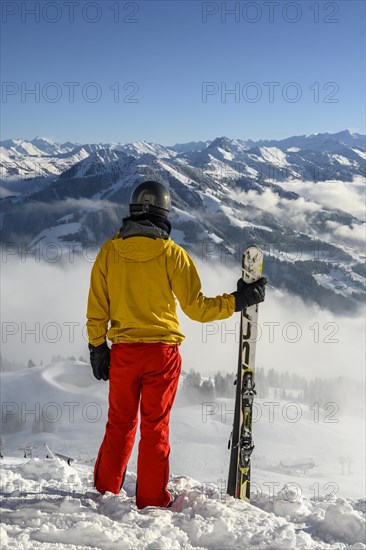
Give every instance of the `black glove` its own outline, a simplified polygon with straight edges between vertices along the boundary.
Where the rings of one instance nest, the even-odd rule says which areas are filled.
[[[90,358],[90,362],[92,367],[94,376],[98,380],[104,379],[106,382],[109,378],[110,354],[110,350],[106,342],[98,346],[94,346],[89,343]]]
[[[267,280],[264,276],[258,280],[252,283],[246,283],[242,278],[238,280],[237,285],[237,290],[231,294],[235,297],[235,311],[241,311],[246,308],[264,301],[265,295],[265,287]]]

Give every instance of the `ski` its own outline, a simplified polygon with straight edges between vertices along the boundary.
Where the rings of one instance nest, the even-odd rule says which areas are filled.
[[[258,314],[258,304],[243,310],[241,314],[238,367],[236,382],[236,395],[233,427],[228,447],[231,448],[227,493],[236,498],[250,501],[250,489],[251,457],[254,447],[252,436],[252,413],[254,396],[256,395],[254,377]],[[256,246],[250,246],[243,251],[242,260],[242,279],[249,284],[261,278],[263,267],[263,251]]]

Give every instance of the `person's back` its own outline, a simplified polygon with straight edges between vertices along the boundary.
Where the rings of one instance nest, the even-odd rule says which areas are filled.
[[[184,337],[179,328],[175,296],[177,297],[183,310],[191,319],[203,322],[227,318],[233,313],[235,301],[233,295],[225,295],[214,298],[205,298],[201,291],[201,283],[195,265],[185,250],[170,239],[162,236],[156,226],[134,222],[127,220],[117,235],[103,245],[93,270],[89,297],[88,318],[88,330],[91,343],[96,346],[105,341],[106,327],[109,320],[111,325],[107,333],[108,339],[114,343],[141,342],[150,342],[181,343]],[[103,305],[100,299],[102,290],[99,283],[104,279],[108,290],[109,312]]]

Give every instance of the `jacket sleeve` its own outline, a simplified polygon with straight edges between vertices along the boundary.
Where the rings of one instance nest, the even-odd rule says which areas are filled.
[[[96,259],[92,269],[91,275],[87,309],[87,323],[86,323],[89,341],[92,345],[97,346],[103,343],[106,339],[108,328],[108,324],[110,317],[109,297],[107,283],[107,246],[103,245]]]
[[[229,317],[235,312],[235,298],[230,294],[224,294],[213,298],[204,296],[201,290],[201,282],[194,262],[187,252],[182,248],[177,245],[173,245],[172,263],[170,271],[170,282],[173,293],[177,298],[184,313],[193,320],[201,322],[207,322],[224,319]]]

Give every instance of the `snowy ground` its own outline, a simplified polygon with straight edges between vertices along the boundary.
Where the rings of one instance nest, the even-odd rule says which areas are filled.
[[[4,434],[4,457],[1,461],[1,489],[2,511],[1,543],[3,550],[62,549],[189,549],[306,548],[365,549],[364,420],[346,417],[333,410],[300,409],[279,400],[258,401],[254,435],[256,447],[253,457],[253,484],[252,505],[227,497],[225,489],[229,455],[227,444],[232,422],[232,399],[192,406],[177,400],[171,420],[171,489],[178,495],[172,509],[149,508],[139,512],[134,504],[136,452],[132,456],[123,489],[119,496],[108,494],[102,497],[93,489],[92,470],[95,456],[103,434],[106,417],[107,384],[95,381],[90,373],[90,366],[77,362],[66,362],[1,375],[2,410],[7,412],[7,422],[18,412],[24,424],[17,427],[17,432]],[[70,465],[58,458],[46,459],[45,442],[52,450],[74,457]],[[46,426],[49,431],[36,433],[38,418],[57,419]],[[34,445],[32,458],[23,459],[20,448],[28,443]]]
[[[262,503],[263,509],[222,495],[208,485],[203,486],[189,477],[172,477],[170,484],[179,495],[171,509],[147,508],[141,511],[137,510],[134,503],[133,492],[122,491],[119,496],[108,494],[101,496],[91,488],[91,466],[77,464],[69,466],[61,459],[32,459],[5,459],[2,467],[3,501],[1,539],[2,549],[96,549],[111,550],[115,548],[127,549],[232,549],[260,548],[265,549],[323,549],[364,548],[365,522],[365,501],[350,501],[339,499],[321,502],[314,502],[304,498],[299,499],[289,491],[277,494],[272,502]],[[127,489],[134,484],[134,477],[131,473],[127,479]]]

